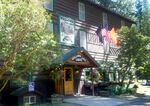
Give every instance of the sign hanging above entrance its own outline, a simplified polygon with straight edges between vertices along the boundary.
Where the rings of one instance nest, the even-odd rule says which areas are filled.
[[[76,62],[86,62],[87,60],[83,57],[81,55],[77,55],[73,57],[72,56],[72,60]]]

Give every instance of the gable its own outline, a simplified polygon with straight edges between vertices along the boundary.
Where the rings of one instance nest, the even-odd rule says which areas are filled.
[[[90,67],[98,67],[98,64],[94,58],[83,48],[76,47],[76,48],[71,49],[70,51],[64,54],[53,61],[54,64],[63,64],[72,65],[76,65],[87,68]]]

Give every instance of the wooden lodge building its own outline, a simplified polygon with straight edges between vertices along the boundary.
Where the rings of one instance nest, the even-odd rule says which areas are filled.
[[[63,55],[54,60],[53,64],[55,64],[58,71],[60,72],[61,76],[60,80],[55,81],[55,82],[49,79],[49,74],[42,74],[38,75],[33,73],[33,82],[26,86],[17,87],[13,84],[10,86],[12,90],[9,97],[5,96],[1,96],[6,100],[4,101],[14,104],[14,100],[17,104],[28,103],[30,104],[45,101],[49,98],[52,93],[58,93],[64,95],[73,95],[78,93],[79,89],[79,82],[81,79],[81,73],[84,68],[89,68],[91,69],[100,67],[99,66],[98,62],[103,61],[108,61],[115,62],[115,58],[116,58],[119,52],[118,50],[119,46],[119,41],[118,36],[115,35],[115,31],[120,28],[124,25],[130,27],[135,22],[131,20],[99,5],[94,2],[96,0],[50,0],[43,5],[52,16],[53,21],[48,25],[49,29],[59,38],[59,43],[62,49]],[[7,93],[3,95],[8,95]],[[29,87],[30,84],[30,89]]]

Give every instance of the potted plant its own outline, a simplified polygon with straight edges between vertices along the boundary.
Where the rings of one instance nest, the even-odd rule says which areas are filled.
[[[56,82],[60,80],[62,75],[61,71],[57,70],[52,70],[50,73],[50,78],[56,83],[58,83]],[[63,101],[63,95],[58,94],[54,93],[56,94],[51,95],[51,103],[53,104],[58,103],[62,103]]]

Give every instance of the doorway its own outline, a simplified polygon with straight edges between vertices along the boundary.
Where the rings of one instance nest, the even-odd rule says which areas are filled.
[[[71,67],[65,67],[64,70],[65,74],[64,72],[64,91],[65,95],[73,95],[74,91],[74,86],[73,81],[74,83],[73,76],[73,68]]]

